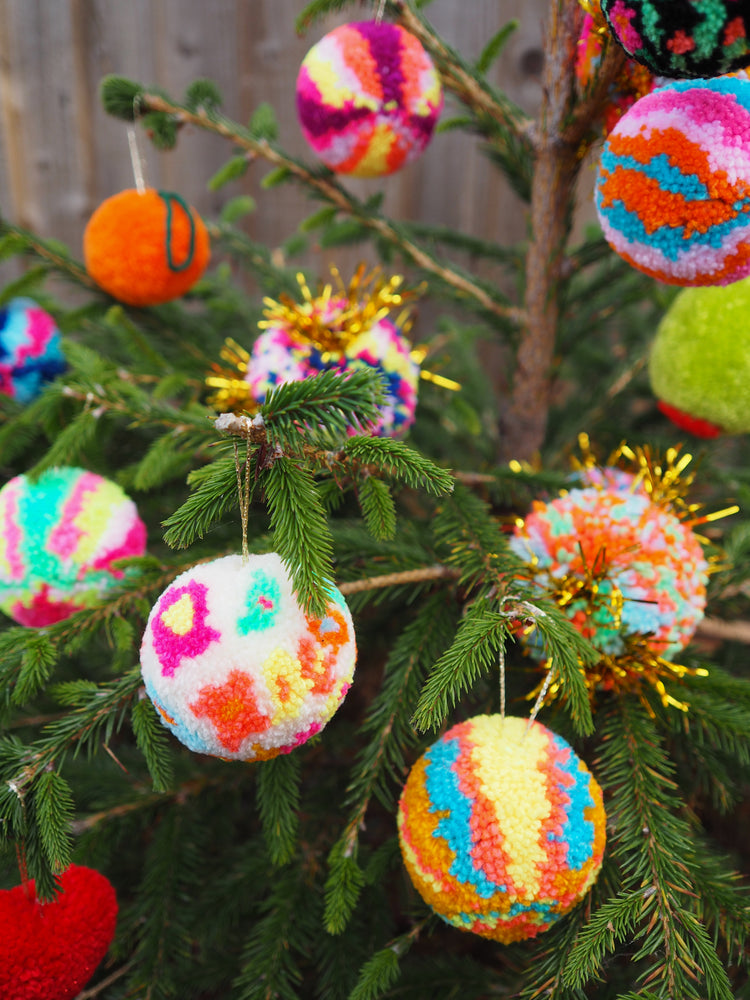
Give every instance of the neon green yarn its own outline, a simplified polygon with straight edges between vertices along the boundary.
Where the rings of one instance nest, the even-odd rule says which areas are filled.
[[[679,294],[661,322],[652,349],[649,366],[652,389],[659,399],[694,417],[709,421],[731,434],[750,432],[750,278],[726,286],[687,288]]]

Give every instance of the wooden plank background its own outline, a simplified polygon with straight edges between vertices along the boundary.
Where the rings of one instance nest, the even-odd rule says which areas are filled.
[[[91,212],[106,197],[133,184],[125,124],[105,116],[98,102],[98,83],[105,74],[115,73],[160,86],[178,98],[194,77],[210,77],[220,86],[227,115],[245,122],[260,101],[271,102],[280,118],[282,143],[291,153],[309,155],[296,121],[293,98],[298,67],[307,49],[335,24],[370,16],[374,3],[352,8],[343,16],[316,24],[304,39],[295,35],[293,24],[305,0],[0,0],[0,211],[5,217],[42,235],[62,240],[80,257],[82,231]],[[395,216],[452,226],[505,244],[523,237],[525,221],[516,199],[470,138],[449,132],[436,137],[421,160],[384,181],[347,181],[358,194],[386,187],[386,209]],[[303,193],[288,186],[266,192],[259,187],[263,165],[254,166],[245,178],[211,194],[205,182],[232,152],[219,138],[185,129],[174,152],[157,153],[144,141],[149,185],[177,191],[209,217],[235,194],[247,192],[257,198],[258,208],[245,224],[250,237],[273,246],[284,240],[315,207]],[[548,0],[434,0],[426,12],[449,43],[474,58],[499,26],[514,16],[521,24],[494,68],[492,78],[529,112],[535,112],[540,97],[541,33]],[[17,264],[0,267],[0,280],[8,280]],[[458,109],[450,99],[444,116]]]

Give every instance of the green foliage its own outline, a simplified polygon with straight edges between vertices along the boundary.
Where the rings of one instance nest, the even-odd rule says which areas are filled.
[[[284,865],[291,860],[295,851],[298,824],[297,815],[300,799],[301,768],[299,758],[292,755],[280,755],[268,762],[259,770],[257,787],[258,805],[269,857],[273,865]]]
[[[507,42],[514,32],[518,30],[519,22],[515,19],[510,21],[496,32],[485,46],[476,63],[476,71],[485,75],[502,52]]]
[[[387,485],[373,476],[368,476],[358,489],[358,498],[368,529],[374,537],[380,540],[387,540],[393,538],[396,530],[396,508]]]
[[[106,113],[126,121],[134,121],[137,116],[136,108],[139,100],[145,91],[142,86],[127,78],[115,75],[108,75],[101,80],[99,94],[101,102]]]
[[[262,102],[254,111],[249,124],[249,129],[251,133],[256,139],[261,140],[273,141],[278,138],[278,121],[274,110],[272,106],[266,102]]]
[[[241,155],[234,156],[225,164],[211,177],[207,183],[208,188],[213,191],[217,191],[231,181],[241,178],[247,171],[249,163],[246,156]]]
[[[195,79],[188,87],[185,93],[185,105],[192,111],[196,112],[203,110],[210,112],[219,108],[223,102],[221,94],[215,83],[208,79]]]

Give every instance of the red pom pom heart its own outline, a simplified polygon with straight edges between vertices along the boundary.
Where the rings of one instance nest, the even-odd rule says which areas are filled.
[[[88,982],[107,951],[114,936],[117,912],[117,903],[114,889],[106,878],[96,871],[85,867],[71,866],[61,877],[62,891],[54,901],[40,903],[36,898],[34,881],[0,893],[0,997],[4,1000],[72,1000]]]

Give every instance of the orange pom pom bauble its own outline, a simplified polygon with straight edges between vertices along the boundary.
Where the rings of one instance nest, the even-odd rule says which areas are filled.
[[[148,189],[142,193],[134,189],[128,189],[105,200],[93,214],[84,233],[84,259],[88,273],[99,286],[120,301],[133,306],[149,306],[159,304],[181,296],[193,286],[207,266],[210,254],[209,238],[205,226],[195,210],[189,207],[177,194]]]

